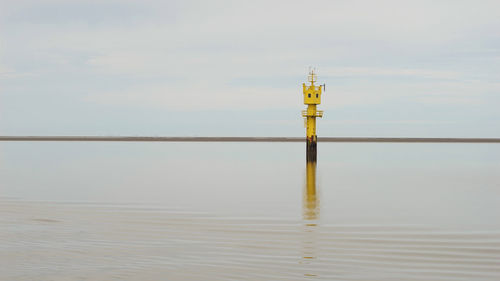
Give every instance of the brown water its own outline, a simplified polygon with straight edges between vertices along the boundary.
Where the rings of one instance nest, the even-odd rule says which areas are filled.
[[[500,174],[498,145],[346,144],[321,145],[318,166],[306,169],[302,145],[298,144],[54,144],[31,144],[13,143],[0,145],[0,190],[5,197],[0,200],[0,280],[409,280],[500,280]]]

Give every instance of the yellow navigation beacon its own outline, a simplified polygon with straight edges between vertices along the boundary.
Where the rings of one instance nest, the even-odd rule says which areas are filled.
[[[325,88],[325,84],[317,86],[314,84],[317,80],[317,76],[314,70],[310,70],[308,78],[310,85],[303,84],[304,105],[307,105],[307,110],[302,110],[302,115],[305,119],[306,133],[306,137],[307,145],[306,144],[307,153],[306,151],[307,161],[316,161],[317,156],[317,147],[316,124],[316,117],[323,117],[323,111],[317,110],[317,105],[321,103],[321,95]]]

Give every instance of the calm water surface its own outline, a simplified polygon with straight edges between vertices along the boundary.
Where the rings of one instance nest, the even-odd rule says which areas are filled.
[[[403,144],[319,143],[318,165],[306,167],[303,143],[52,143],[0,143],[0,280],[478,280],[500,280],[500,144]]]

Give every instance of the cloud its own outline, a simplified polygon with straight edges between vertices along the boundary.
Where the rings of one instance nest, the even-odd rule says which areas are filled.
[[[0,79],[6,80],[8,79],[23,78],[33,76],[33,74],[28,72],[21,72],[15,71],[15,70],[8,67],[3,67],[5,66],[0,65]]]
[[[169,84],[151,85],[129,89],[121,91],[104,92],[97,94],[90,94],[83,99],[88,102],[113,106],[144,107],[160,108],[173,111],[219,110],[224,109],[228,110],[269,109],[296,107],[302,97],[284,89],[262,88],[233,88],[218,84],[210,84],[208,83],[203,86],[189,85],[173,85]]]
[[[379,77],[384,76],[397,78],[400,77],[411,77],[423,79],[458,79],[462,74],[456,71],[445,71],[430,69],[395,68],[387,67],[329,67],[321,69],[321,76],[348,77],[365,76],[372,77]]]
[[[1,3],[0,16],[0,78],[10,83],[2,83],[2,90],[22,93],[27,97],[36,96],[42,104],[36,106],[48,110],[55,106],[47,97],[56,92],[64,95],[68,109],[103,104],[110,113],[131,107],[146,111],[153,108],[189,112],[200,110],[247,110],[302,109],[301,83],[306,81],[307,66],[318,66],[320,83],[328,85],[321,107],[326,110],[362,108],[367,116],[376,114],[377,106],[382,104],[389,108],[434,105],[444,112],[464,106],[484,107],[497,117],[495,106],[500,102],[498,80],[500,69],[497,62],[500,54],[498,1],[321,1],[197,1],[99,1],[95,0],[53,1],[20,0]],[[15,108],[23,104],[3,98],[4,107]],[[405,116],[404,120],[421,120],[422,111]]]
[[[382,125],[427,125],[444,124],[444,125],[457,123],[454,121],[430,120],[381,120],[359,119],[349,119],[347,120],[325,120],[321,122],[326,125],[331,124],[336,125],[334,124],[351,125],[375,125],[373,124]]]

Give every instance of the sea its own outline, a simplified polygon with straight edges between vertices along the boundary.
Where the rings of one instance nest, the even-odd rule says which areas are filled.
[[[0,147],[0,280],[353,280],[500,280],[500,144],[428,143],[318,143],[317,163],[305,163],[305,143],[203,142],[1,142]]]

